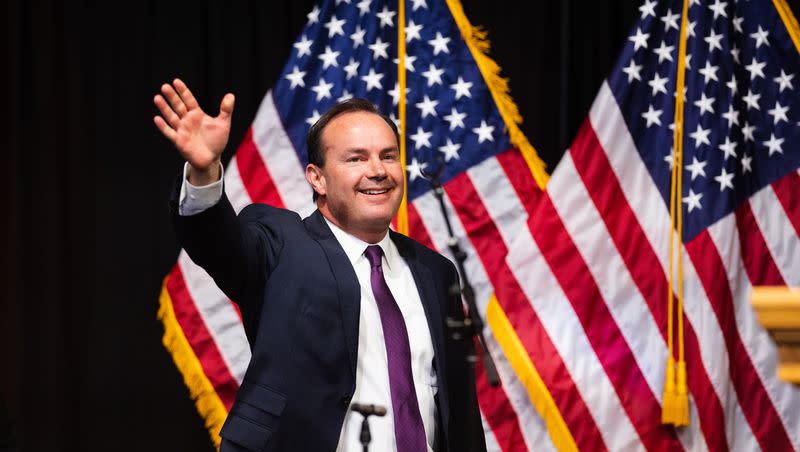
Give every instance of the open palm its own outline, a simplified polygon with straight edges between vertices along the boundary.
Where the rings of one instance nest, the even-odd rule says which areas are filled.
[[[174,79],[173,85],[165,84],[160,87],[163,95],[155,95],[154,102],[162,115],[154,117],[154,122],[157,128],[173,143],[186,161],[195,169],[201,171],[206,171],[218,162],[228,140],[235,97],[231,94],[226,94],[221,102],[219,116],[211,117],[202,110],[189,89],[180,79]]]

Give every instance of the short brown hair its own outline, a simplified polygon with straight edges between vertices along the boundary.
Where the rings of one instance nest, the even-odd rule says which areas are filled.
[[[383,119],[390,127],[394,134],[399,148],[399,132],[397,126],[393,120],[380,112],[376,106],[368,100],[363,98],[352,98],[336,104],[325,112],[309,129],[306,139],[308,163],[313,164],[319,167],[323,167],[325,162],[324,150],[322,147],[322,134],[325,128],[331,120],[344,113],[357,112],[365,112],[377,115]],[[315,190],[313,193],[313,199],[315,202],[318,196]]]

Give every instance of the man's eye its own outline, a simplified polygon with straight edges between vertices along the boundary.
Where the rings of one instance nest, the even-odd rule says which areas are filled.
[[[391,153],[393,154],[386,154],[384,157],[385,160],[394,160],[398,159],[398,156],[399,155]]]
[[[347,162],[356,162],[360,160],[359,157],[355,156],[354,156],[347,159]]]

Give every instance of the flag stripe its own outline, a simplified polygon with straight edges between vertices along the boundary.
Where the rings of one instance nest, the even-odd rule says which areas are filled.
[[[248,131],[243,141],[240,145],[237,151],[237,167],[244,186],[251,200],[257,203],[263,203],[278,207],[285,207],[280,197],[270,174],[259,154],[258,149],[253,141],[253,132],[251,127]]]
[[[520,168],[525,168],[527,163],[519,150],[515,149],[511,149],[496,156],[497,161],[502,167],[509,181],[517,193],[517,198],[522,201],[526,211],[530,216],[538,202],[543,192],[538,185],[530,172],[526,171],[521,171]]]
[[[233,157],[225,170],[224,190],[235,212],[238,214],[243,208],[252,203],[252,201],[245,188],[238,170],[238,160],[236,156]]]
[[[408,206],[409,232],[410,236],[420,243],[436,251],[436,249],[429,234],[424,225],[414,204],[410,203]]]
[[[800,171],[796,172],[791,172],[773,184],[773,188],[777,197],[786,213],[786,214],[794,228],[796,234],[800,237],[800,195],[798,195],[800,184]]]
[[[780,203],[772,187],[766,187],[750,198],[749,202],[753,216],[774,264],[779,272],[784,284],[797,286],[800,282],[800,239]],[[754,284],[765,284],[757,279]],[[799,185],[796,189],[800,189]]]
[[[736,223],[744,266],[751,281],[761,284],[772,285],[784,285],[784,281],[768,249],[752,211],[749,201],[745,201],[735,212]]]

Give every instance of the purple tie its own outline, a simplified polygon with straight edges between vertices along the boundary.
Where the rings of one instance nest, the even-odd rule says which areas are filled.
[[[397,450],[399,452],[418,452],[427,450],[427,445],[423,422],[421,418],[412,375],[409,340],[403,316],[385,280],[382,269],[382,249],[376,245],[367,246],[365,254],[370,263],[371,269],[370,277],[372,289],[380,314],[387,357]]]

